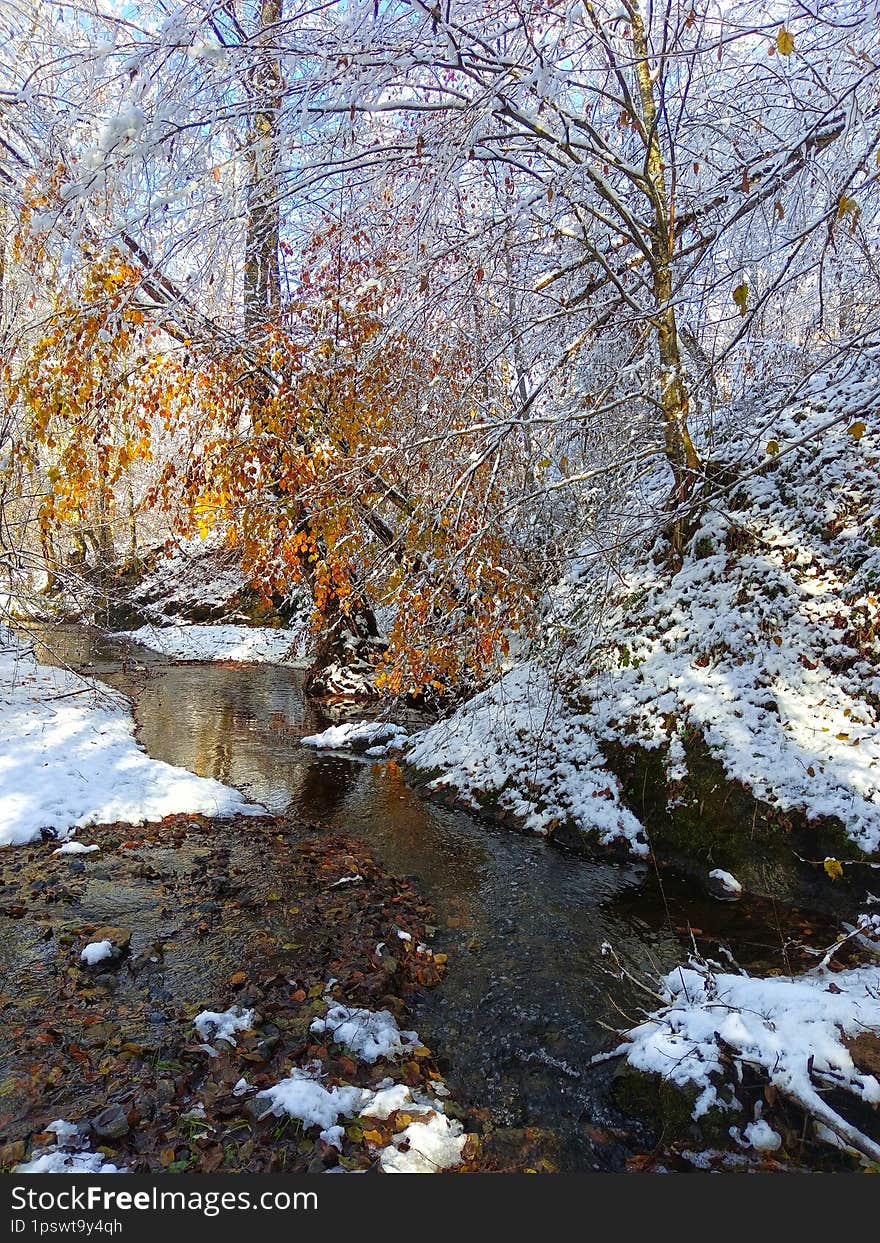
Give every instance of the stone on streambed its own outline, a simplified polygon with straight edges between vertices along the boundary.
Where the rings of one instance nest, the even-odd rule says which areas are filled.
[[[716,868],[708,873],[706,886],[710,895],[720,901],[731,902],[739,901],[743,893],[743,888],[740,882],[729,872]]]
[[[80,956],[83,966],[104,973],[108,970],[119,966],[123,958],[130,952],[131,932],[127,929],[115,926],[102,926],[93,932]]]
[[[708,1146],[728,1146],[731,1121],[736,1117],[731,1108],[733,1094],[730,1086],[719,1079],[716,1085],[720,1104],[710,1107],[697,1121],[693,1117],[693,1109],[700,1091],[694,1084],[680,1085],[660,1075],[634,1068],[624,1061],[617,1066],[612,1078],[612,1093],[616,1104],[626,1116],[647,1122],[661,1133],[665,1142],[684,1141],[696,1142]]]
[[[111,1104],[94,1117],[90,1123],[92,1129],[99,1138],[115,1140],[121,1138],[128,1133],[130,1128],[127,1113],[121,1105]]]

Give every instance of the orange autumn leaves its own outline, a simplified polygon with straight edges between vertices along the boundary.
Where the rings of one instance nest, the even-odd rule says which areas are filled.
[[[485,668],[506,645],[506,635],[530,617],[532,593],[524,557],[494,515],[506,507],[505,473],[491,453],[476,469],[472,464],[486,446],[472,432],[473,361],[462,341],[424,343],[387,327],[385,310],[394,292],[363,244],[340,261],[322,238],[307,257],[302,278],[279,323],[266,324],[245,351],[210,352],[177,345],[148,323],[138,302],[139,272],[116,257],[92,267],[82,287],[59,300],[45,334],[24,359],[12,388],[27,412],[31,453],[52,459],[51,491],[44,500],[40,521],[57,529],[81,520],[99,491],[112,509],[124,474],[135,466],[149,477],[144,506],[162,510],[180,536],[219,530],[240,550],[248,578],[267,596],[286,596],[296,583],[309,588],[316,632],[366,610],[379,612],[390,643],[375,655],[378,688],[394,693],[452,684]],[[426,444],[426,431],[443,433],[436,445]]]
[[[56,296],[41,337],[28,350],[20,367],[5,365],[3,377],[7,397],[19,405],[25,416],[24,434],[13,443],[13,466],[21,474],[42,472],[49,484],[40,499],[39,524],[44,535],[61,526],[88,527],[112,517],[120,482],[134,461],[151,457],[151,429],[132,377],[147,356],[149,330],[133,299],[140,278],[137,270],[113,257],[91,265],[75,295],[68,291]]]

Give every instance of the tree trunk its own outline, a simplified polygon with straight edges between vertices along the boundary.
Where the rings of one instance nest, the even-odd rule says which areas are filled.
[[[634,4],[630,11],[632,40],[646,146],[646,173],[649,185],[652,215],[651,260],[654,299],[656,304],[655,325],[661,381],[660,395],[665,451],[673,477],[673,486],[667,505],[674,512],[669,533],[676,554],[681,552],[681,532],[678,511],[691,494],[701,464],[688,429],[688,392],[683,370],[673,293],[674,206],[668,191],[665,164],[659,138],[659,116],[655,95],[655,85],[651,70],[647,36],[641,15]]]
[[[259,28],[254,41],[260,52],[249,77],[254,106],[247,145],[249,170],[244,272],[244,325],[249,335],[258,336],[261,325],[281,323],[280,241],[280,142],[279,121],[284,87],[280,63],[271,50],[273,32],[283,20],[283,0],[259,0]],[[363,587],[353,583],[344,603],[334,592],[325,606],[321,635],[305,686],[307,693],[321,695],[333,689],[325,680],[328,669],[358,667],[365,682],[377,644],[378,628]],[[275,497],[279,505],[288,505],[298,530],[310,532],[310,516],[301,504],[278,490]],[[314,597],[315,565],[304,551],[298,557],[300,575]],[[319,556],[327,555],[318,542]]]
[[[279,122],[283,86],[280,63],[269,49],[272,28],[278,26],[283,16],[283,0],[260,0],[258,45],[264,49],[251,71],[251,88],[258,106],[253,114],[247,145],[249,172],[247,191],[247,222],[244,273],[244,315],[246,331],[253,332],[261,323],[277,321],[280,305],[279,243],[280,239],[279,172],[280,157]]]

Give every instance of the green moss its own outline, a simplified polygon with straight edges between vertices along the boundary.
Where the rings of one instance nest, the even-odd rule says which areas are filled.
[[[699,733],[684,741],[689,776],[673,790],[667,780],[665,755],[662,749],[649,750],[636,745],[608,744],[603,748],[609,767],[621,783],[625,798],[646,827],[654,856],[682,871],[704,877],[709,869],[719,867],[733,872],[749,892],[788,899],[799,886],[796,853],[809,858],[823,858],[829,854],[844,861],[867,858],[849,838],[841,822],[829,819],[810,825],[803,816],[786,815],[755,797],[745,786],[728,778],[720,761],[713,757]]]
[[[730,1143],[729,1130],[735,1119],[736,1107],[713,1106],[697,1120],[692,1115],[701,1089],[691,1084],[679,1085],[659,1075],[636,1069],[623,1062],[616,1071],[612,1083],[612,1091],[616,1105],[628,1116],[644,1120],[657,1130],[664,1143],[691,1140],[707,1146],[726,1146]],[[733,1092],[729,1086],[719,1083],[716,1087],[720,1098],[732,1104]]]

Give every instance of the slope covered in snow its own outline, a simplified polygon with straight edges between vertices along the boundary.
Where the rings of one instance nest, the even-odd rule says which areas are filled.
[[[477,811],[491,803],[522,828],[544,834],[564,819],[585,832],[594,831],[603,844],[625,838],[634,854],[648,853],[640,821],[621,804],[619,783],[607,769],[586,716],[571,712],[546,671],[535,663],[516,668],[449,718],[416,736],[406,756],[407,764],[434,774],[427,787],[434,792],[452,789],[463,803]]]
[[[539,831],[559,818],[599,827],[602,841],[615,831],[638,843],[631,817],[617,809],[617,788],[602,770],[601,754],[612,744],[643,748],[661,755],[671,796],[688,788],[686,745],[699,737],[727,775],[776,812],[839,820],[853,844],[870,853],[880,849],[880,422],[880,361],[868,355],[845,374],[819,376],[783,409],[729,420],[717,434],[679,565],[673,565],[666,541],[629,553],[617,591],[600,614],[594,606],[588,562],[576,564],[554,594],[555,608],[579,638],[558,663],[566,672],[551,677],[522,667],[416,740],[408,759],[476,804],[488,794],[498,794],[501,807]]]

